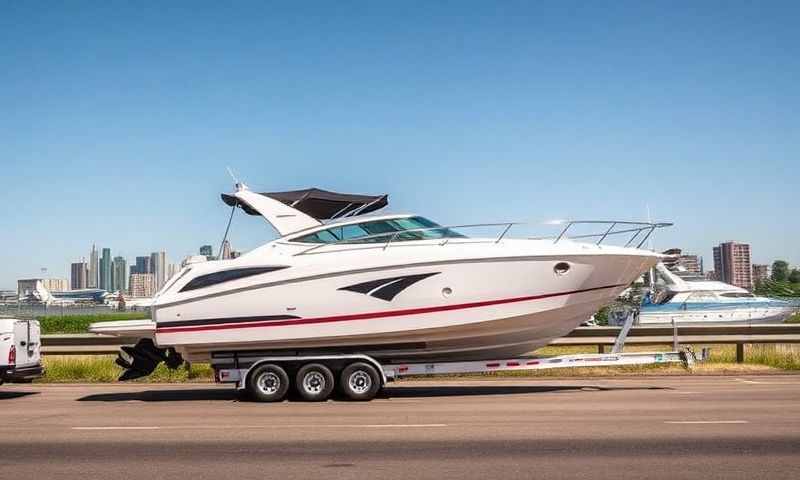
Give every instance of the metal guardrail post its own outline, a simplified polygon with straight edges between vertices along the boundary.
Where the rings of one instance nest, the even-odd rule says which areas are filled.
[[[678,328],[676,323],[674,317],[671,319],[673,330],[673,351],[678,351],[679,347],[678,334]]]
[[[736,346],[736,363],[744,363],[744,343],[737,343]]]

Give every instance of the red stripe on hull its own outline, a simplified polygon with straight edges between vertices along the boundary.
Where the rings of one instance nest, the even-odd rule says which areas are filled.
[[[253,322],[233,324],[207,325],[192,327],[157,327],[156,333],[169,333],[248,328],[254,328],[284,326],[358,320],[403,316],[476,308],[488,306],[537,300],[573,294],[583,293],[619,287],[623,285],[606,286],[556,293],[468,303],[431,307],[418,308],[344,315],[273,321]]]

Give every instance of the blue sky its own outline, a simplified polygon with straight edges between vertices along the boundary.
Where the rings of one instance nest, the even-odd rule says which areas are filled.
[[[69,263],[87,255],[92,241],[128,258],[164,248],[174,262],[206,243],[219,244],[228,212],[217,195],[232,188],[225,167],[229,165],[248,183],[261,191],[313,187],[361,193],[389,193],[394,211],[414,211],[442,222],[541,221],[556,218],[645,218],[648,204],[654,219],[675,221],[675,227],[656,236],[656,248],[676,246],[704,255],[709,266],[711,246],[726,239],[751,242],[758,263],[780,258],[799,264],[797,200],[800,144],[800,2],[463,2],[200,2],[3,2],[0,6],[0,163],[1,171],[0,288],[14,288],[15,280],[47,269],[50,276],[67,276]],[[250,249],[274,235],[259,219],[236,217],[232,238],[235,248]]]

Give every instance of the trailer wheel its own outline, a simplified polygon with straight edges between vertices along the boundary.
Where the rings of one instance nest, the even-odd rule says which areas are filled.
[[[295,385],[298,392],[303,399],[307,401],[323,401],[327,399],[333,391],[334,385],[334,376],[330,369],[324,365],[317,363],[312,363],[304,366],[297,373],[295,380]]]
[[[289,389],[289,378],[284,369],[277,365],[273,364],[266,364],[258,367],[248,375],[247,384],[247,389],[254,399],[261,402],[276,402],[284,399]]]
[[[366,363],[361,362],[357,362],[347,366],[342,372],[340,378],[340,387],[343,394],[351,400],[362,401],[372,400],[381,388],[381,378],[375,368]]]

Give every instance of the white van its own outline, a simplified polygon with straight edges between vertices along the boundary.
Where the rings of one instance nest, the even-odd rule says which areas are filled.
[[[43,371],[40,352],[40,326],[37,320],[28,320],[6,319],[0,318],[0,384],[7,382],[14,382],[27,383],[42,375]]]

